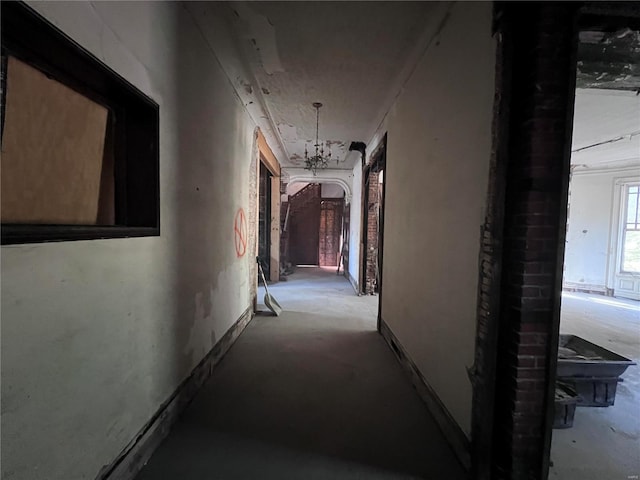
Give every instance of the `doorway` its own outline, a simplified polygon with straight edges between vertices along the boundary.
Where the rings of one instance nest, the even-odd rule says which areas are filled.
[[[496,3],[494,16],[497,47],[496,78],[496,102],[494,106],[494,144],[486,220],[482,229],[475,362],[468,372],[473,389],[472,450],[473,478],[548,479],[551,463],[550,455],[559,363],[561,301],[569,187],[572,131],[576,83],[590,76],[596,81],[610,80],[639,81],[638,75],[624,73],[628,68],[606,72],[601,69],[625,61],[625,55],[617,55],[615,62],[584,56],[578,64],[579,46],[588,39],[584,31],[611,33],[614,37],[634,39],[640,23],[638,12],[626,9],[622,4],[573,4],[555,3],[516,5]],[[607,43],[597,41],[591,52],[595,56],[606,51]]]
[[[343,213],[344,199],[337,199],[323,198],[320,203],[319,236],[319,265],[323,267],[338,267],[340,259],[343,219]]]
[[[557,374],[553,410],[554,417],[552,438],[550,478],[558,480],[616,478],[632,478],[640,472],[640,420],[638,406],[640,395],[640,371],[631,362],[640,363],[640,244],[638,214],[638,186],[640,182],[640,99],[627,81],[619,82],[606,75],[595,81],[580,71],[597,49],[610,68],[630,53],[627,48],[634,44],[640,45],[640,30],[602,29],[597,24],[581,28],[578,52],[578,80],[575,95],[563,280]]]
[[[271,278],[271,224],[272,174],[266,167],[261,157],[259,176],[258,193],[258,253],[262,266],[266,278]]]
[[[360,293],[368,295],[379,295],[381,291],[382,277],[383,230],[384,222],[384,177],[386,162],[386,135],[378,149],[373,153],[371,163],[366,166],[363,175],[363,202],[362,225],[362,246],[360,284]]]
[[[316,183],[309,183],[288,198],[289,212],[288,216],[289,240],[289,257],[293,267],[302,265],[311,266],[319,266],[319,242],[321,185]]]
[[[283,227],[283,256],[292,269],[298,266],[311,266],[339,268],[343,251],[343,243],[349,238],[344,236],[345,191],[340,185],[329,183],[294,183],[287,186],[287,201],[283,203],[285,223]]]

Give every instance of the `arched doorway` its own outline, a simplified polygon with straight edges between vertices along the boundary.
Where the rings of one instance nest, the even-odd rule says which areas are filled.
[[[335,267],[339,273],[343,261],[345,246],[348,241],[348,215],[345,215],[346,193],[342,186],[333,182],[312,182],[296,181],[287,185],[286,198],[282,199],[283,220],[282,237],[282,255],[285,272],[299,266]]]

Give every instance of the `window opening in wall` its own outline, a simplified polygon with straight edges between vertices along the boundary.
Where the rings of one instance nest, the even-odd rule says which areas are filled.
[[[159,168],[158,159],[159,115],[158,105],[96,59],[24,4],[13,2],[2,5],[2,102],[1,106],[2,166],[2,244],[159,235]]]
[[[622,247],[621,251],[622,261],[622,271],[626,273],[633,273],[640,274],[640,211],[639,207],[640,193],[640,184],[626,185],[626,198],[625,207],[626,211],[624,217],[622,236]]]
[[[109,109],[91,100],[14,57],[9,55],[6,63],[7,67],[5,123],[2,135],[2,223],[35,224],[114,225],[114,184],[112,134]]]

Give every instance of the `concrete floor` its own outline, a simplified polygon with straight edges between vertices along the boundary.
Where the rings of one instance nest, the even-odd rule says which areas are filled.
[[[640,302],[596,295],[564,292],[562,302],[561,333],[574,334],[635,361],[638,365],[629,367],[622,377],[624,382],[618,384],[614,405],[606,408],[578,407],[575,414],[573,428],[553,431],[551,458],[553,465],[548,478],[562,480],[619,480],[638,479],[640,475]]]
[[[211,378],[139,475],[138,480],[165,479],[401,479],[418,478],[455,480],[465,478],[464,473],[442,435],[390,350],[376,331],[377,297],[358,297],[344,277],[335,275],[335,269],[301,268],[287,280],[268,288],[285,310],[280,317],[256,316],[215,370]]]

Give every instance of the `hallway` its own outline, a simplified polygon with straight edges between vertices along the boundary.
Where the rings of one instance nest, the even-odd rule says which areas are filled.
[[[269,290],[285,310],[280,317],[257,315],[218,366],[211,377],[140,474],[138,480],[165,479],[277,479],[405,479],[409,478],[462,479],[464,473],[446,442],[390,350],[376,331],[377,297],[357,297],[347,280],[332,269],[301,268],[286,281],[273,285]]]

